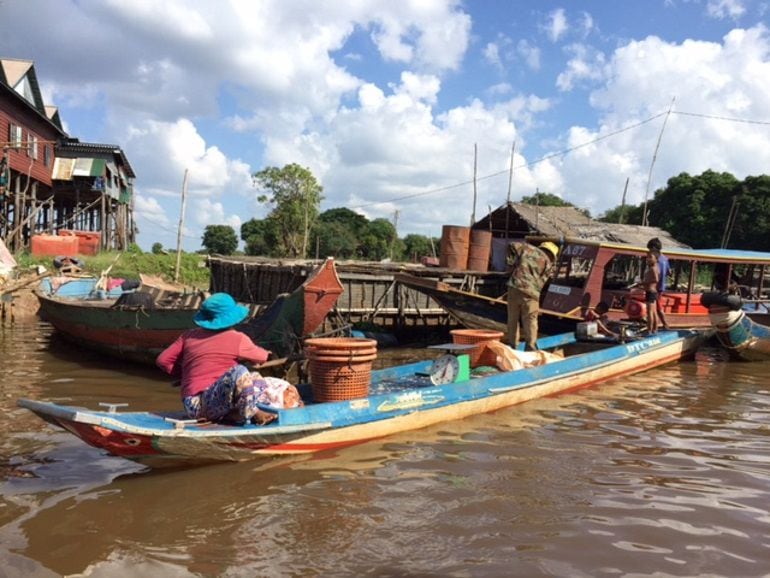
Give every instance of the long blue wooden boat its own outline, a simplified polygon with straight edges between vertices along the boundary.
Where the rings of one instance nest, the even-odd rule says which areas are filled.
[[[710,320],[715,330],[718,341],[730,354],[734,358],[747,361],[770,359],[770,327],[752,318],[748,313],[756,309],[756,303],[745,303],[741,296],[736,294],[727,294],[720,292],[710,292],[704,294],[702,298],[703,303],[708,306]]]
[[[298,387],[305,403],[304,407],[274,410],[278,419],[265,426],[250,425],[242,426],[185,421],[180,413],[115,411],[115,407],[100,411],[28,399],[20,399],[17,404],[113,455],[136,461],[151,467],[176,466],[221,461],[234,461],[317,452],[364,442],[397,433],[493,411],[541,397],[554,395],[645,370],[691,356],[706,337],[706,331],[680,330],[666,331],[625,343],[618,343],[601,338],[580,342],[573,332],[544,338],[538,343],[542,350],[562,352],[563,358],[544,365],[509,371],[499,371],[476,367],[470,374],[459,371],[452,380],[436,379],[437,364],[441,375],[447,368],[434,359],[372,371],[368,395],[362,398],[319,403],[312,400],[312,387],[306,383]],[[453,354],[444,352],[441,359]]]

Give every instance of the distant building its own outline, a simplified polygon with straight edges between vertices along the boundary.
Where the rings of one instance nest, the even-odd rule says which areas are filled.
[[[133,181],[136,176],[122,151],[118,146],[82,143],[77,138],[69,138],[64,130],[56,108],[43,102],[33,61],[0,58],[0,141],[2,145],[0,159],[0,237],[13,253],[29,247],[32,235],[43,233],[56,233],[63,230],[78,230],[100,232],[100,248],[124,248],[135,240],[135,224],[133,218]]]
[[[52,178],[57,202],[57,228],[101,232],[101,247],[123,250],[135,241],[135,224],[133,220],[133,183],[135,175],[131,166],[120,147],[114,145],[83,143],[77,139],[67,138],[61,140],[57,146]]]

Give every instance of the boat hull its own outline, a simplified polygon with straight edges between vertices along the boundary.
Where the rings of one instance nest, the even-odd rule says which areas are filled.
[[[79,297],[51,295],[41,291],[36,292],[40,307],[40,316],[51,324],[62,337],[71,342],[94,351],[129,361],[152,365],[160,352],[174,341],[183,332],[196,326],[192,320],[198,307],[157,307],[152,309],[115,307],[115,299],[83,299],[80,288]],[[333,260],[329,259],[309,274],[303,284],[290,293],[283,295],[258,316],[236,327],[278,357],[285,357],[295,353],[301,338],[310,335],[319,328],[343,291],[343,287],[337,275]]]
[[[373,372],[370,395],[365,398],[325,403],[308,402],[304,407],[287,410],[275,410],[279,419],[266,426],[236,426],[179,422],[167,414],[144,412],[115,413],[94,411],[31,400],[20,400],[19,404],[50,422],[71,432],[90,444],[113,454],[154,467],[188,465],[219,461],[236,461],[317,452],[360,443],[394,434],[494,411],[546,396],[551,396],[642,371],[691,356],[706,337],[706,332],[673,330],[625,344],[579,343],[571,333],[540,340],[541,347],[584,351],[545,365],[476,377],[464,382],[435,386],[427,376],[431,361],[425,361]]]
[[[716,335],[719,342],[729,353],[732,357],[748,361],[765,360],[770,359],[770,327],[758,323],[753,320],[742,310],[726,310],[722,308],[715,308],[710,315],[712,324],[716,330]]]

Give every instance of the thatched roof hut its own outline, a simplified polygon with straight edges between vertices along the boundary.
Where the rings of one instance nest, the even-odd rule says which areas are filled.
[[[575,207],[569,206],[541,206],[519,203],[508,203],[501,206],[473,225],[474,229],[490,230],[495,238],[511,239],[522,238],[532,235],[574,237],[594,240],[645,246],[648,240],[655,237],[659,238],[664,248],[688,248],[688,245],[681,243],[663,229],[647,226],[606,223],[594,220]]]

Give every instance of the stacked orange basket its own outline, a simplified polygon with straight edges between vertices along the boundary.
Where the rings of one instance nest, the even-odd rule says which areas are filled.
[[[458,329],[449,331],[455,344],[474,344],[478,346],[468,351],[471,367],[477,367],[483,365],[495,365],[496,361],[496,357],[493,358],[488,355],[484,355],[486,349],[485,344],[491,341],[499,341],[505,334],[499,331],[482,329]]]
[[[374,339],[339,337],[331,338],[313,338],[305,340],[305,356],[308,360],[308,365],[313,396],[316,402],[337,401],[366,397],[369,392],[372,362],[377,356],[377,343]]]

